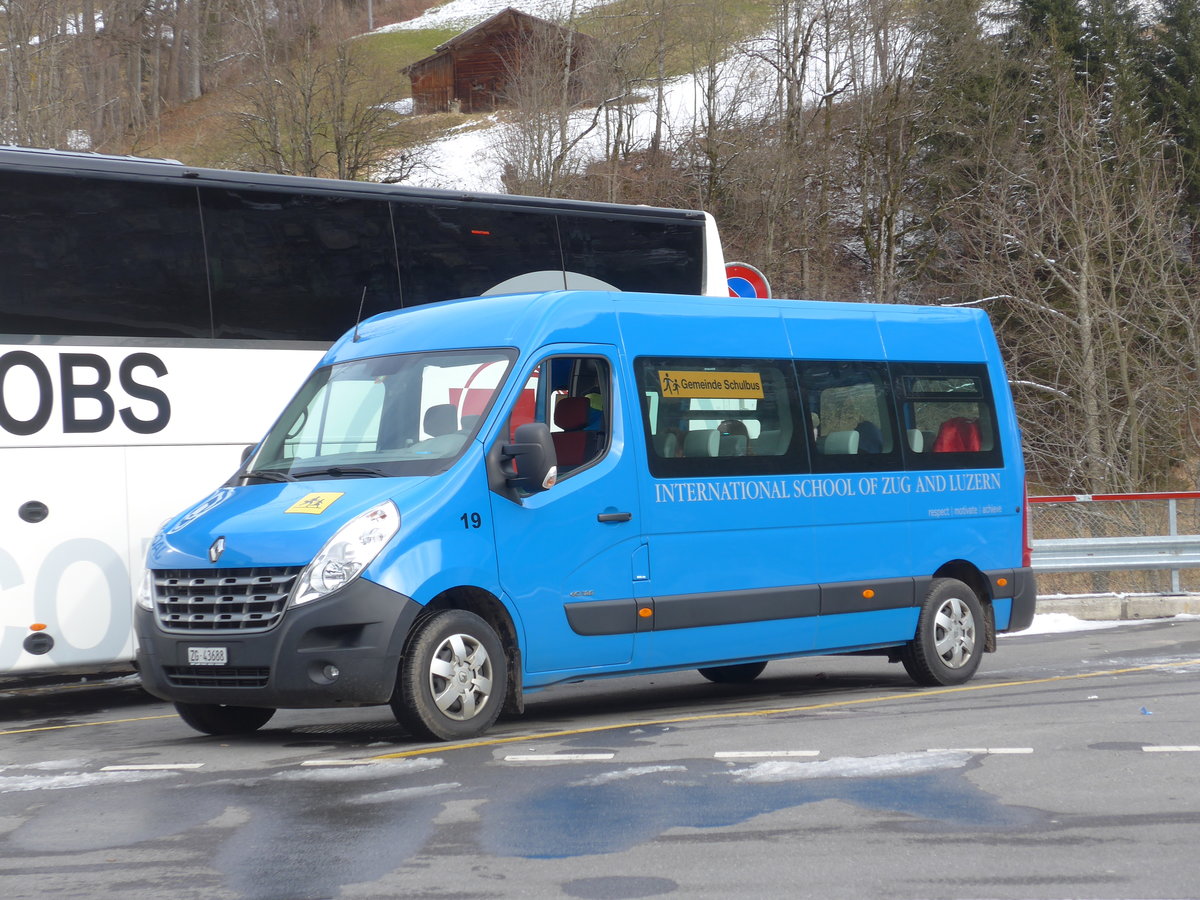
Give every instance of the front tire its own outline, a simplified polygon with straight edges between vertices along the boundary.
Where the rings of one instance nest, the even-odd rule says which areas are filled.
[[[274,708],[264,708],[175,702],[175,709],[184,722],[197,731],[214,736],[245,734],[256,731],[269,721],[276,712]]]
[[[933,580],[921,609],[915,637],[901,652],[901,661],[909,675],[918,684],[925,686],[947,686],[965,683],[972,678],[979,666],[984,647],[984,619],[980,603],[974,592],[964,583],[955,579],[941,578]]]
[[[507,665],[501,640],[488,623],[470,611],[453,609],[435,613],[421,624],[411,640],[401,665],[391,707],[398,721],[415,737],[431,740],[463,740],[479,736],[494,724],[503,707],[507,691]]]

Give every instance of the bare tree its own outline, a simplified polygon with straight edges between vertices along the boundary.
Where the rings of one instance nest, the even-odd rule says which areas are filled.
[[[504,104],[510,111],[493,147],[502,166],[504,183],[509,191],[562,197],[570,193],[588,159],[582,152],[586,138],[598,131],[609,98],[603,95],[608,84],[602,57],[591,44],[583,46],[576,33],[573,13],[562,22],[548,27],[535,26],[517,37],[505,58],[506,85],[503,95]]]
[[[911,6],[901,0],[865,0],[848,23],[849,38],[846,45],[854,108],[857,113],[855,150],[857,170],[851,182],[859,192],[860,236],[871,273],[869,298],[877,302],[895,302],[899,299],[900,269],[904,255],[903,243],[913,223],[907,198],[914,176],[913,164],[918,147],[913,126],[919,108],[914,84],[921,46],[910,12]]]
[[[309,52],[270,67],[265,77],[247,83],[240,92],[244,105],[234,118],[240,156],[238,163],[248,168],[282,174],[361,179],[383,172],[389,180],[400,180],[412,169],[412,157],[398,169],[393,160],[401,148],[399,117],[386,102],[386,93],[354,57],[351,45],[341,44],[329,54]]]
[[[1175,215],[1180,186],[1166,163],[1162,136],[1137,124],[1114,129],[1105,100],[1080,90],[1070,72],[1041,72],[1053,85],[1048,103],[1024,120],[1024,140],[1008,144],[1002,134],[984,149],[988,162],[976,192],[961,202],[957,233],[962,240],[960,259],[967,281],[987,288],[1015,374],[1033,474],[1044,483],[1081,492],[1136,490],[1160,485],[1186,453],[1184,441],[1197,348],[1179,341],[1195,315],[1178,242],[1184,230]]]
[[[71,6],[62,0],[0,0],[0,18],[3,24],[3,107],[0,117],[6,142],[38,147],[64,147],[70,145],[73,125],[77,120],[80,99],[77,72],[69,63],[73,32],[78,23]]]

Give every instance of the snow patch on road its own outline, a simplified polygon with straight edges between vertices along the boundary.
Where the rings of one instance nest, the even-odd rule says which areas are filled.
[[[760,763],[746,768],[736,769],[730,773],[737,781],[745,783],[771,783],[830,778],[870,778],[911,776],[935,771],[964,767],[971,758],[971,753],[963,751],[934,751],[936,752],[902,753],[860,758],[843,757],[813,762],[795,762],[773,761]]]

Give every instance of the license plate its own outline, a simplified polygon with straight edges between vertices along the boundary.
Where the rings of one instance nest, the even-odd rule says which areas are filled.
[[[199,666],[222,666],[227,664],[228,660],[227,647],[203,646],[205,647],[187,647],[188,665]]]

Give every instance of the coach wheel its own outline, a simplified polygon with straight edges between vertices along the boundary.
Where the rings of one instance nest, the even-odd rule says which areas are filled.
[[[918,684],[930,686],[962,684],[969,680],[979,667],[984,646],[983,635],[984,619],[978,598],[966,584],[954,579],[943,578],[932,581],[920,613],[915,637],[902,651],[901,660],[907,672]]]
[[[759,662],[702,668],[698,669],[699,674],[709,681],[720,684],[746,683],[755,679],[765,668],[767,664],[764,660]]]
[[[259,729],[270,720],[277,710],[270,708],[264,708],[192,703],[176,702],[175,707],[182,720],[195,730],[212,735],[230,735],[250,733]]]
[[[495,721],[502,709],[507,691],[507,665],[500,639],[488,623],[473,613],[463,610],[447,610],[433,615],[422,624],[413,637],[400,667],[397,686],[390,704],[396,717],[415,737],[426,739],[459,740],[475,737],[485,732]]]

